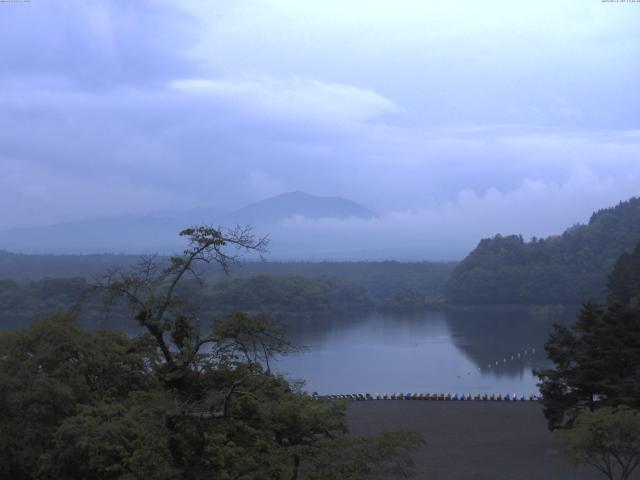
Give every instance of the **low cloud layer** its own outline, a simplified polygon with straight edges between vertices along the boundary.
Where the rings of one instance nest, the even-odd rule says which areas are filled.
[[[288,239],[296,239],[297,243],[312,245],[316,239],[322,238],[320,258],[330,258],[329,253],[343,257],[358,255],[364,258],[388,259],[455,260],[462,258],[482,239],[498,234],[522,234],[526,239],[560,234],[576,223],[587,223],[592,213],[604,206],[611,206],[637,193],[640,176],[629,177],[625,180],[602,180],[590,171],[584,170],[573,174],[566,182],[559,184],[540,181],[526,181],[512,191],[503,192],[491,188],[481,196],[472,191],[461,191],[455,199],[437,207],[404,211],[391,211],[373,219],[328,219],[314,220],[298,217],[286,220],[276,234],[275,254],[287,259],[286,244]]]

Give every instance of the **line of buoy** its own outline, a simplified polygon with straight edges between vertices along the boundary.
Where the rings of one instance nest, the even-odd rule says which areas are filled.
[[[330,395],[319,395],[315,393],[311,397],[318,400],[332,401],[337,400],[361,401],[384,400],[419,400],[442,401],[536,401],[540,400],[540,396],[535,394],[526,395],[506,394],[476,394],[474,395],[468,394],[432,393],[393,393],[373,394],[365,393]]]
[[[531,349],[527,349],[521,352],[518,352],[514,354],[503,357],[502,361],[498,360],[492,361],[487,364],[487,369],[491,369],[499,366],[502,364],[506,364],[507,362],[516,361],[525,357],[536,354],[536,348]],[[480,367],[479,370],[483,370]]]
[[[509,356],[503,357],[502,361],[496,360],[488,363],[486,367],[485,372],[492,369],[497,370],[502,364],[506,364],[508,362],[520,360],[526,357],[534,355],[536,351],[536,348],[527,349]],[[474,373],[483,373],[483,367],[478,367],[475,372],[469,371],[466,372],[466,376],[470,376]],[[456,376],[461,379],[465,374],[461,374]]]

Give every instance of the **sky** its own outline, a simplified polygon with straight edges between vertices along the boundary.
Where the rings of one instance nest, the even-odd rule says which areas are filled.
[[[0,230],[130,213],[174,212],[203,206],[227,211],[266,197],[293,190],[352,199],[380,213],[375,220],[292,220],[288,226],[356,242],[376,237],[414,246],[433,238],[478,238],[496,233],[546,236],[588,219],[592,211],[640,194],[640,3],[616,3],[597,0],[460,0],[453,2],[418,0],[327,0],[319,2],[289,0],[145,1],[32,0],[24,3],[0,3],[0,203]]]

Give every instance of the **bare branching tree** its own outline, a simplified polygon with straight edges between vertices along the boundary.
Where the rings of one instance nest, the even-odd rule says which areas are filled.
[[[179,294],[179,285],[189,277],[202,284],[204,269],[209,264],[215,264],[227,273],[243,252],[264,254],[268,243],[268,237],[255,238],[250,227],[239,227],[229,230],[207,226],[199,226],[183,230],[179,235],[188,239],[188,245],[181,255],[173,256],[166,261],[155,257],[145,257],[133,268],[127,271],[111,270],[96,280],[95,287],[104,294],[108,305],[123,300],[131,310],[133,319],[154,339],[164,363],[159,369],[163,382],[177,393],[177,401],[185,412],[208,395],[203,391],[193,391],[196,384],[202,389],[202,381],[193,381],[203,370],[202,360],[207,358],[207,365],[212,365],[214,352],[216,361],[228,370],[236,369],[224,397],[228,399],[248,377],[264,370],[269,371],[269,357],[279,353],[285,353],[291,346],[284,339],[284,332],[270,326],[268,321],[241,314],[222,322],[207,334],[203,334],[197,306]],[[244,370],[241,374],[240,362],[234,362],[241,351]]]

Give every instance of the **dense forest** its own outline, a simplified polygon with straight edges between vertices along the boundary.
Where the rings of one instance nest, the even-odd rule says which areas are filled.
[[[439,306],[444,295],[444,284],[454,265],[445,263],[351,262],[291,263],[250,262],[233,265],[229,276],[210,269],[204,271],[206,281],[202,284],[194,280],[186,281],[181,285],[181,294],[198,304],[204,318],[210,318],[237,310],[269,313],[275,315],[332,313],[359,310],[386,309],[414,309]],[[63,268],[60,276],[43,278],[7,275],[7,270],[0,271],[4,278],[0,278],[0,322],[4,329],[15,329],[30,324],[35,318],[54,311],[73,310],[83,326],[92,330],[108,327],[120,327],[123,322],[122,312],[116,305],[106,309],[103,300],[93,292],[91,286],[99,272],[118,266],[124,271],[134,268],[140,257],[122,256],[38,256],[5,254],[5,265],[11,261],[14,266],[25,265],[24,272],[39,273],[53,273],[60,259],[71,259],[68,270]],[[80,276],[65,277],[64,273],[73,273]]]
[[[310,276],[329,276],[353,279],[369,279],[380,282],[389,276],[396,278],[418,276],[422,277],[431,276],[430,282],[442,280],[436,275],[448,274],[456,262],[430,262],[426,261],[414,262],[380,261],[270,261],[268,251],[263,261],[239,261],[233,265],[229,273],[231,277],[244,277],[263,274]],[[112,268],[121,268],[134,265],[140,261],[142,255],[114,254],[26,254],[0,250],[0,277],[6,278],[34,280],[46,277],[77,277],[90,278]],[[204,272],[211,278],[220,278],[228,275],[212,267],[203,266]],[[158,255],[157,259],[169,258]]]
[[[180,287],[181,295],[198,305],[202,318],[210,319],[238,310],[275,314],[303,314],[352,310],[373,309],[376,305],[367,289],[344,280],[325,278],[310,278],[286,276],[259,275],[201,285],[196,281],[185,281]],[[5,329],[19,328],[30,324],[33,320],[50,312],[72,310],[83,327],[93,330],[100,328],[121,328],[128,323],[119,305],[105,305],[104,299],[98,295],[87,280],[80,278],[61,279],[46,278],[37,281],[21,282],[10,280],[0,280],[0,321]]]
[[[483,239],[474,251],[455,267],[446,287],[446,298],[450,303],[479,305],[502,304],[579,304],[588,300],[603,300],[608,275],[620,255],[631,250],[640,240],[640,198],[633,198],[614,207],[601,210],[593,214],[587,225],[576,225],[566,230],[562,235],[526,241],[519,235],[504,236],[498,235],[490,239]]]
[[[204,276],[211,281],[251,277],[259,275],[292,276],[309,278],[328,277],[351,281],[368,289],[375,299],[385,299],[410,291],[423,294],[430,300],[444,298],[444,284],[456,263],[449,262],[399,262],[395,261],[343,262],[332,261],[306,262],[240,261],[232,266],[230,272],[226,274],[214,268],[203,268]],[[39,280],[43,278],[80,278],[91,279],[109,269],[124,269],[134,267],[143,257],[135,255],[37,255],[19,254],[0,250],[0,278],[18,280]]]

